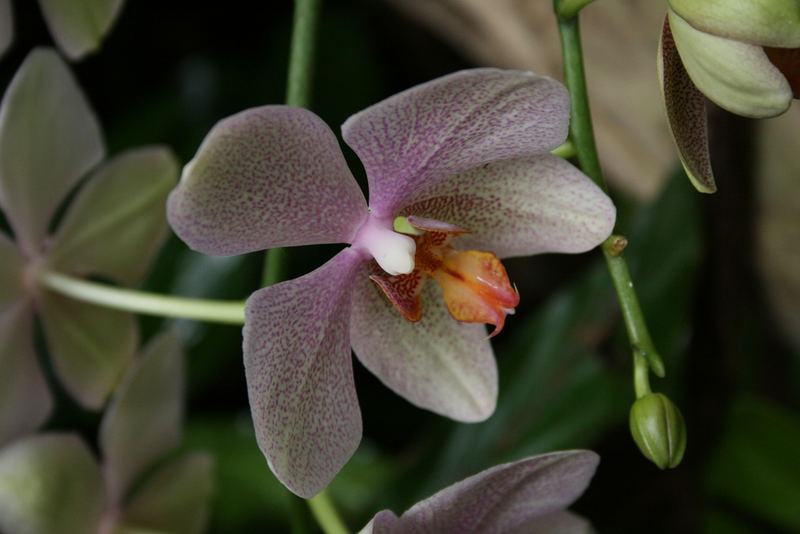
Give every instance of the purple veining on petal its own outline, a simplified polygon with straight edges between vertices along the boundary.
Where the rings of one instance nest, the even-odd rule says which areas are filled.
[[[349,335],[351,296],[355,277],[363,260],[362,255],[348,247],[321,267],[304,276],[256,291],[247,301],[244,331],[244,359],[250,405],[259,445],[275,475],[292,491],[307,499],[324,489],[354,452],[361,438],[361,420],[353,378]]]
[[[497,395],[497,372],[494,357],[484,324],[460,323],[451,317],[445,306],[438,284],[431,280],[426,283],[422,293],[422,319],[413,323],[404,318],[368,276],[379,272],[375,264],[365,263],[355,281],[350,335],[353,349],[360,361],[388,387],[414,404],[459,421],[471,422],[484,420],[494,412]]]
[[[505,160],[484,165],[454,176],[437,184],[414,196],[411,202],[400,210],[401,215],[428,217],[458,225],[466,229],[470,233],[454,238],[453,245],[461,250],[488,250],[500,257],[529,255],[547,252],[584,252],[600,244],[612,231],[616,214],[615,207],[607,195],[579,170],[561,158],[548,154],[526,158]]]
[[[348,168],[334,134],[321,119],[309,111],[285,106],[265,106],[247,110],[220,121],[207,135],[194,158],[185,166],[179,186],[170,194],[167,211],[169,223],[181,239],[194,249],[208,254],[231,255],[274,247],[324,243],[350,242],[368,213],[363,195]]]
[[[584,492],[598,465],[599,457],[591,451],[565,451],[541,455],[510,463],[496,466],[461,481],[418,503],[400,516],[400,531],[408,534],[434,532],[438,534],[457,534],[467,532],[484,534],[509,532],[536,519],[566,508]]]
[[[349,118],[342,127],[343,137],[359,156],[366,170],[370,189],[370,207],[377,215],[390,215],[414,193],[454,174],[491,161],[548,152],[566,139],[569,116],[569,97],[563,85],[549,78],[519,71],[492,69],[474,69],[454,73],[404,91],[366,109]]]
[[[706,193],[716,192],[716,187],[709,155],[705,97],[694,85],[684,67],[674,42],[666,16],[659,45],[658,61],[660,84],[668,121],[681,161],[688,176],[698,191]]]

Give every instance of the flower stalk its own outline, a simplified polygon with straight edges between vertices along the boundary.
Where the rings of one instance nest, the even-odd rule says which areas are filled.
[[[37,281],[42,287],[77,300],[114,309],[155,316],[199,320],[216,323],[240,325],[244,323],[244,301],[228,301],[179,297],[118,287],[74,277],[51,271],[42,271],[38,276]]]
[[[325,534],[349,534],[349,531],[344,524],[328,494],[326,489],[307,501],[312,513]]]

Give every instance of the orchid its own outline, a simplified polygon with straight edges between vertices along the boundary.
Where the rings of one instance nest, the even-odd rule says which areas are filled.
[[[399,517],[388,510],[380,511],[359,534],[455,534],[468,532],[474,534],[498,534],[519,532],[549,534],[588,534],[593,530],[585,520],[564,510],[584,492],[596,469],[599,459],[592,451],[561,451],[532,457],[493,467],[459,482],[416,504]]]
[[[658,59],[662,93],[670,127],[688,176],[700,192],[713,193],[716,187],[709,159],[704,95],[721,107],[738,115],[757,118],[772,117],[786,112],[794,98],[800,98],[800,4],[795,0],[717,0],[713,2],[697,2],[693,0],[670,0],[660,42]]]
[[[174,333],[167,332],[153,339],[129,368],[101,420],[98,443],[104,460],[98,464],[86,444],[75,434],[51,432],[24,437],[0,449],[0,529],[7,534],[110,534],[114,532],[157,531],[178,534],[193,534],[203,531],[211,489],[212,460],[206,453],[192,453],[171,459],[148,472],[156,463],[179,444],[183,415],[184,365],[178,338]]]
[[[208,134],[168,199],[168,220],[175,231],[191,248],[208,254],[233,255],[272,247],[328,243],[349,243],[332,260],[306,275],[256,291],[246,303],[243,350],[250,405],[259,445],[275,475],[292,491],[307,498],[322,490],[355,451],[361,437],[361,419],[354,384],[350,349],[387,386],[416,405],[459,421],[482,421],[495,410],[498,372],[482,321],[495,325],[496,334],[518,299],[498,258],[549,252],[584,252],[607,238],[615,220],[614,204],[597,186],[569,163],[548,153],[566,139],[569,116],[569,96],[561,83],[532,73],[479,68],[454,73],[399,93],[349,118],[342,127],[343,138],[364,164],[369,186],[369,207],[348,168],[335,136],[320,118],[304,109],[281,106],[255,107],[220,121]]]
[[[166,218],[159,208],[177,177],[177,163],[169,150],[152,146],[123,153],[96,169],[71,201],[52,236],[50,230],[61,204],[87,172],[98,164],[105,152],[98,122],[65,64],[53,50],[38,49],[31,52],[12,81],[0,105],[0,205],[16,240],[0,231],[0,381],[0,444],[36,428],[47,418],[53,402],[37,360],[33,344],[34,310],[39,314],[55,373],[69,393],[85,408],[99,409],[115,386],[133,356],[137,343],[135,316],[66,298],[45,289],[39,281],[43,273],[56,271],[82,277],[93,275],[131,284],[142,276],[166,232]]]
[[[71,0],[40,0],[39,4],[45,20],[56,43],[63,53],[73,60],[77,60],[98,49],[104,37],[116,20],[125,0],[94,0],[90,2]],[[10,0],[0,0],[0,56],[13,40],[13,27],[12,10]]]

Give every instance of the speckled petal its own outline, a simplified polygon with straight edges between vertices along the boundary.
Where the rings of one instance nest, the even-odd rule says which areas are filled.
[[[69,57],[74,60],[79,59],[86,54],[94,51],[99,47],[102,40],[116,19],[123,4],[123,0],[93,0],[89,1],[39,0],[43,15],[53,37],[61,50]]]
[[[108,497],[111,503],[119,504],[133,481],[164,454],[179,444],[182,422],[182,407],[184,395],[184,367],[179,338],[174,332],[166,331],[150,342],[141,355],[129,368],[104,414],[99,431],[99,443],[104,461],[103,467]]]
[[[566,139],[569,117],[569,96],[562,84],[549,78],[519,71],[492,69],[474,69],[454,73],[404,91],[366,109],[349,118],[342,127],[343,137],[359,156],[366,170],[370,188],[370,208],[379,216],[392,215],[396,207],[403,205],[411,195],[452,175],[491,161],[549,152]]]
[[[27,302],[20,302],[0,314],[0,392],[0,448],[9,441],[34,430],[40,426],[49,415],[52,409],[53,401],[42,373],[39,367],[33,345],[33,313]]]
[[[175,534],[200,534],[205,531],[214,484],[213,459],[209,454],[193,453],[170,461],[157,469],[134,493],[123,511],[122,523],[140,528],[147,532],[157,532]]]
[[[2,315],[6,310],[20,299],[25,293],[23,278],[23,271],[25,266],[25,262],[24,258],[15,245],[5,234],[4,232],[0,231],[0,273],[0,315]]]
[[[402,208],[401,215],[414,215],[446,221],[467,229],[470,233],[454,238],[451,245],[462,250],[486,250],[495,253],[498,257],[523,256],[546,252],[583,252],[591,249],[603,241],[613,229],[616,213],[615,207],[607,195],[579,170],[559,157],[548,154],[526,158],[505,160],[484,165],[454,176],[415,196],[412,203]]]
[[[576,450],[550,453],[496,466],[461,481],[416,504],[395,521],[390,512],[385,511],[378,513],[363,532],[374,534],[459,534],[468,532],[472,534],[499,534],[529,531],[516,529],[524,525],[535,525],[536,519],[551,520],[551,515],[567,507],[584,492],[597,467],[600,458],[593,452]]]
[[[53,239],[47,260],[55,270],[82,275],[101,275],[125,284],[132,284],[142,276],[166,237],[167,227],[164,205],[168,194],[177,181],[179,167],[174,155],[165,147],[147,147],[124,152],[99,168],[71,204]]]
[[[422,319],[412,323],[403,317],[382,292],[367,276],[378,271],[374,265],[366,264],[356,279],[351,327],[351,340],[353,349],[360,361],[388,387],[413,404],[459,421],[472,422],[484,420],[492,414],[495,408],[497,395],[497,369],[485,327],[481,324],[456,322],[447,311],[438,284],[431,279],[425,284],[422,294]]]
[[[41,295],[40,315],[51,358],[57,374],[67,391],[85,408],[95,410],[100,409],[128,366],[139,342],[135,315],[81,302],[46,291]]]
[[[790,85],[782,73],[768,58],[762,46],[750,44],[702,32],[694,28],[687,22],[669,9],[668,14],[670,28],[677,48],[684,66],[696,87],[711,100],[728,111],[743,116],[757,118],[773,117],[786,111],[791,103],[793,95]]]
[[[712,193],[717,191],[709,155],[707,122],[705,97],[695,86],[687,74],[675,45],[668,18],[665,18],[657,58],[661,90],[669,126],[678,151],[679,157],[688,177],[697,190],[704,193]]]
[[[244,361],[251,410],[259,445],[275,475],[289,489],[301,497],[309,498],[325,488],[354,452],[361,438],[361,420],[353,378],[349,334],[351,299],[353,280],[363,260],[359,253],[348,247],[321,267],[302,277],[258,290],[247,300],[244,331]],[[365,278],[366,284],[375,284]]]
[[[76,435],[51,433],[36,435],[17,441],[0,450],[0,531],[9,534],[84,534],[97,532],[104,504],[101,473],[88,448]]]
[[[194,158],[185,166],[179,186],[170,194],[168,205],[168,221],[178,236],[194,249],[208,254],[231,255],[274,247],[322,243],[349,242],[368,214],[363,195],[348,168],[334,134],[321,119],[309,111],[285,106],[265,106],[244,111],[223,120],[215,125],[206,137]]]
[[[1,57],[12,41],[14,36],[13,25],[12,8],[10,0],[0,0],[0,55]]]
[[[10,84],[0,105],[0,203],[7,216],[21,247],[33,256],[40,253],[41,242],[58,206],[83,175],[103,158],[104,152],[99,123],[71,73],[54,50],[39,48],[29,54]]]
[[[699,30],[731,39],[735,39],[759,45],[792,48],[800,47],[800,3],[794,0],[669,0],[670,8]]]

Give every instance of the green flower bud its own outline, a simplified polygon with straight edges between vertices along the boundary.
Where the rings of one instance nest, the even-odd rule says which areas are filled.
[[[661,469],[676,467],[681,462],[686,446],[686,431],[684,419],[679,410],[671,400],[661,393],[649,393],[635,401],[631,408],[630,415],[630,427],[633,438],[642,453]]]

